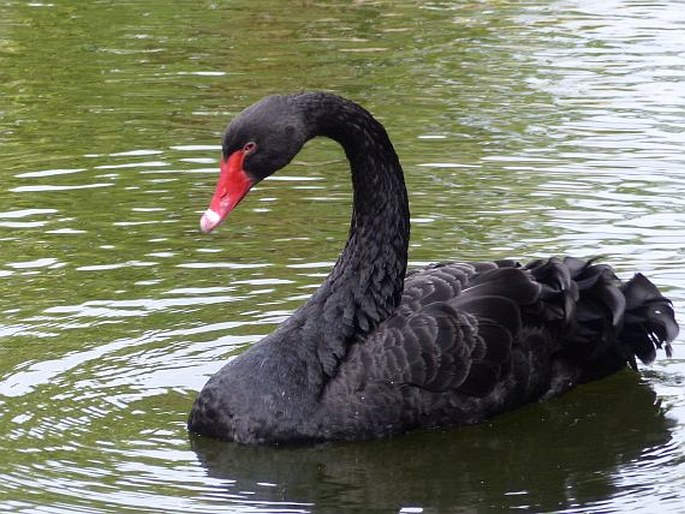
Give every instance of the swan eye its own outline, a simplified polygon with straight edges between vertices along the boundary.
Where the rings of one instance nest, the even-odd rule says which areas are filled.
[[[257,150],[257,145],[254,141],[250,141],[243,146],[243,152],[245,156],[249,155],[253,153]]]

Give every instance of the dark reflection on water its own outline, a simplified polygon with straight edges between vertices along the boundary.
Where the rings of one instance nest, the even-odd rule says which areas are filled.
[[[327,445],[311,448],[253,448],[215,442],[205,438],[192,437],[192,446],[211,477],[232,480],[223,492],[256,491],[263,500],[314,503],[316,512],[365,511],[396,512],[405,507],[429,505],[423,512],[489,512],[494,510],[523,509],[535,511],[600,512],[626,512],[632,501],[625,493],[621,477],[623,467],[658,465],[674,449],[669,447],[673,423],[657,403],[654,392],[633,374],[624,373],[600,384],[592,384],[576,394],[501,417],[486,425],[448,431],[420,432],[396,439],[355,444]]]

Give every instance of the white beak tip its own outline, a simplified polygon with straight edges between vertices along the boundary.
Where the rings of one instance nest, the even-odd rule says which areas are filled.
[[[220,215],[211,209],[207,209],[204,213],[200,221],[200,227],[203,233],[207,233],[211,232],[220,223],[222,219]]]

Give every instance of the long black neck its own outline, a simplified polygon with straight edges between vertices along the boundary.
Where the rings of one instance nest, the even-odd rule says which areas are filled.
[[[402,169],[395,151],[383,126],[361,107],[337,96],[319,93],[304,93],[291,98],[300,110],[310,132],[306,137],[326,136],[340,143],[350,163],[353,187],[353,210],[348,240],[344,249],[329,276],[311,298],[293,317],[293,322],[299,327],[304,345],[314,345],[313,351],[318,355],[324,374],[331,376],[351,343],[361,340],[392,312],[400,302],[406,269],[409,234],[409,209]]]

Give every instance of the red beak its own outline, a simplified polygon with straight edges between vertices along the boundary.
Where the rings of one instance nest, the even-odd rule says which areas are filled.
[[[239,203],[254,184],[253,180],[243,171],[244,150],[237,150],[226,159],[222,159],[219,178],[214,195],[208,208],[202,216],[200,224],[201,230],[205,233],[209,233],[218,226]]]

